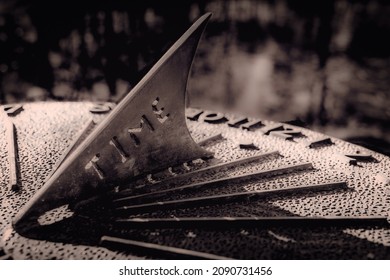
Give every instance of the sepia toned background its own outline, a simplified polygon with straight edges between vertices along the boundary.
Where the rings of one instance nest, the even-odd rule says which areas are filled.
[[[101,1],[50,1],[0,0],[0,103],[51,100],[66,100],[117,101],[132,88],[169,46],[202,14],[212,11],[212,17],[198,51],[188,89],[188,106],[241,114],[279,121],[291,121],[360,144],[390,155],[390,86],[390,2],[383,0],[239,0],[127,1],[123,0]]]

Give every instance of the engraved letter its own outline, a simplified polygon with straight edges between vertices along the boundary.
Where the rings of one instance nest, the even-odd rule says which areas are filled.
[[[109,141],[110,145],[114,146],[116,150],[117,150],[121,157],[123,163],[127,161],[128,157],[129,157],[123,149],[123,148],[119,142],[116,136],[115,136]]]
[[[100,154],[97,154],[86,164],[85,169],[87,170],[91,168],[91,167],[95,170],[98,175],[100,179],[104,179],[104,174],[101,168],[98,166],[97,161],[99,160],[100,156]]]
[[[151,130],[149,131],[154,131],[154,129],[152,125],[148,120],[144,114],[141,118],[140,122],[140,126],[139,128],[129,129],[128,130],[129,133],[131,138],[133,141],[135,146],[139,146],[140,145],[140,141],[138,135],[141,133],[144,126],[148,127]]]
[[[158,96],[152,104],[152,108],[155,115],[156,113],[157,118],[161,124],[162,123],[163,123],[168,119],[169,115],[169,114],[164,115],[163,110],[164,112],[164,107],[158,108],[157,106],[159,102],[159,98]]]

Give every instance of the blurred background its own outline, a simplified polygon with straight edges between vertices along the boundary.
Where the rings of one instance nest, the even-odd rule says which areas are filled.
[[[137,1],[113,0],[109,1],[75,0],[40,1],[0,0],[0,103],[51,100],[77,101],[83,100],[116,102],[131,89],[169,47],[198,17],[206,12],[213,13],[195,60],[188,89],[188,106],[218,111],[229,112],[278,121],[292,121],[297,124],[306,124],[311,128],[390,155],[390,128],[390,0],[198,0],[166,1],[150,0]]]

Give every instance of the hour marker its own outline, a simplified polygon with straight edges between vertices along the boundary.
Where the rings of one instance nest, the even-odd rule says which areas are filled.
[[[308,146],[310,148],[315,148],[324,146],[328,145],[332,145],[334,144],[329,137],[326,137],[316,140],[310,142]]]
[[[258,150],[258,147],[254,145],[253,141],[246,139],[241,139],[239,142],[239,147],[242,149],[254,150]]]
[[[340,153],[341,154],[336,154],[337,157],[343,162],[347,163],[351,165],[357,165],[357,160],[353,158],[348,157]]]
[[[282,132],[277,131],[273,131],[269,134],[272,136],[280,138],[287,140],[292,140],[293,138],[293,136],[288,134],[286,134]]]
[[[161,181],[160,181],[153,185],[143,185],[138,188],[142,189],[147,186],[149,193],[158,189],[164,186],[166,186],[174,182],[179,182],[187,179],[192,178],[197,175],[204,173],[218,172],[228,168],[240,166],[251,162],[264,160],[271,157],[279,156],[279,151],[272,151],[270,152],[264,153],[249,157],[245,157],[240,159],[227,162],[221,163],[215,165],[202,168],[175,176],[176,177],[170,177]],[[129,190],[124,190],[116,195],[122,196],[129,195],[134,191],[131,189]],[[187,169],[190,170],[190,168]]]
[[[359,153],[353,154],[349,153],[347,154],[339,154],[339,157],[343,160],[351,165],[357,165],[359,161],[360,162],[379,162],[370,154],[363,154]]]
[[[347,153],[349,154],[345,154],[345,156],[356,160],[358,161],[367,162],[376,162],[377,160],[370,154],[354,153],[356,154]]]
[[[266,217],[256,216],[254,217],[203,217],[163,218],[140,218],[118,219],[115,222],[119,228],[140,229],[175,228],[208,228],[254,228],[277,227],[384,227],[388,228],[390,225],[386,217],[376,216],[361,216],[357,217],[337,216],[312,217],[290,216]]]
[[[8,149],[8,153],[9,169],[10,167],[9,174],[9,188],[14,191],[18,191],[19,190],[21,186],[18,182],[18,168],[17,157],[18,151],[16,137],[16,131],[15,126],[12,121],[8,120],[7,122],[7,126],[6,130],[9,148]]]
[[[165,190],[158,191],[127,197],[121,198],[113,201],[116,203],[128,203],[131,201],[137,201],[143,199],[149,199],[157,197],[161,197],[170,193],[182,192],[195,190],[216,185],[231,183],[240,183],[238,182],[254,179],[265,178],[267,177],[281,175],[295,171],[309,170],[313,169],[312,163],[304,163],[302,164],[294,165],[290,165],[274,169],[266,170],[259,171],[246,174],[229,177],[225,177],[218,179],[186,185]]]
[[[14,116],[20,113],[23,109],[23,105],[19,104],[13,104],[11,105],[4,105],[3,108],[5,112],[6,112],[8,116]]]
[[[214,204],[226,203],[238,201],[245,199],[249,199],[254,198],[258,199],[271,197],[275,195],[284,195],[299,194],[303,192],[314,191],[321,191],[339,189],[347,189],[347,185],[346,182],[332,182],[323,184],[297,186],[280,189],[253,191],[219,195],[208,196],[168,201],[159,201],[151,203],[142,204],[138,204],[116,208],[116,210],[127,214],[138,213],[145,211],[155,211],[169,209],[173,209],[193,207],[197,207]],[[117,200],[117,202],[121,202],[122,206],[124,201]]]
[[[203,146],[209,144],[211,142],[223,139],[223,137],[221,133],[219,133],[214,135],[213,135],[205,138],[198,142],[199,145]]]
[[[124,250],[137,251],[142,255],[149,254],[153,254],[159,257],[169,257],[175,259],[195,259],[218,260],[225,260],[229,259],[229,258],[212,254],[179,248],[151,243],[121,238],[109,236],[103,236],[100,241],[100,245],[108,247],[112,247],[119,250]]]

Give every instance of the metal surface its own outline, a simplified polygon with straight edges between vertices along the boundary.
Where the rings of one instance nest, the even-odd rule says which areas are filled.
[[[64,205],[93,196],[105,189],[121,182],[128,181],[137,176],[199,158],[212,155],[200,147],[193,141],[186,127],[184,111],[185,107],[185,96],[187,81],[193,58],[199,41],[210,15],[209,14],[202,17],[170,48],[141,81],[137,85],[112,111],[109,115],[67,159],[33,198],[20,212],[15,220],[15,227],[20,232],[25,232],[32,228],[39,226],[37,221],[40,216],[51,210]],[[92,109],[92,113],[96,113],[96,104]],[[98,114],[105,111],[98,110]]]
[[[17,131],[18,154],[15,158],[19,165],[21,191],[13,192],[7,187],[13,172],[8,158],[12,155],[6,124],[10,115],[0,114],[0,165],[0,257],[10,259],[92,259],[182,258],[293,259],[390,259],[390,230],[388,220],[390,209],[390,158],[358,146],[303,128],[275,122],[189,108],[184,119],[184,90],[189,68],[206,16],[193,26],[185,35],[189,41],[182,37],[130,94],[114,108],[103,104],[81,103],[46,103],[24,104],[22,113],[11,116]],[[154,205],[135,213],[120,213],[114,209],[120,198],[130,206],[135,202],[122,196],[138,196]],[[134,155],[141,162],[137,169],[129,161]],[[91,116],[99,126],[91,132]],[[181,207],[160,207],[159,201]],[[194,143],[191,137],[203,145],[204,150]],[[123,145],[124,134],[130,146]],[[249,148],[243,142],[252,144],[256,149]],[[214,158],[197,159],[212,154]],[[178,65],[187,66],[185,72]],[[188,52],[179,51],[183,46]]]
[[[283,125],[300,131],[305,137],[294,137],[294,141],[289,141],[263,133],[262,129],[275,123],[263,120],[264,126],[256,131],[249,131],[240,127],[231,127],[226,123],[234,116],[224,115],[228,119],[225,123],[211,124],[200,120],[187,122],[194,138],[199,141],[217,133],[223,134],[223,139],[209,143],[204,147],[215,154],[214,159],[189,164],[187,169],[179,169],[176,181],[174,175],[166,174],[160,180],[170,182],[150,184],[146,176],[121,190],[147,193],[155,186],[164,190],[231,177],[280,168],[309,161],[314,168],[263,178],[213,186],[191,192],[171,194],[163,198],[169,200],[194,199],[209,196],[233,195],[241,192],[243,197],[257,191],[281,190],[279,194],[265,199],[223,201],[202,206],[195,203],[179,209],[154,210],[126,216],[118,215],[110,205],[120,192],[111,191],[104,194],[110,203],[91,202],[85,211],[78,211],[69,207],[59,208],[41,217],[42,232],[31,239],[19,235],[10,225],[12,219],[26,202],[43,186],[52,169],[94,116],[89,110],[91,103],[38,103],[24,105],[25,111],[12,119],[17,129],[22,192],[10,192],[7,186],[9,178],[8,145],[7,137],[0,138],[1,155],[0,162],[5,176],[1,177],[1,212],[0,216],[1,242],[5,254],[15,259],[68,258],[87,259],[121,259],[142,257],[153,258],[165,258],[165,253],[153,253],[125,246],[118,250],[113,247],[99,245],[100,238],[104,235],[142,242],[206,253],[232,258],[342,258],[390,258],[390,231],[386,223],[390,204],[388,192],[389,182],[390,159],[385,156],[331,137],[332,144],[314,148],[307,147],[307,143],[325,136],[307,129]],[[209,227],[205,221],[196,226],[166,224],[147,223],[142,226],[122,226],[115,221],[121,218],[153,220],[158,219],[207,219],[216,227]],[[285,196],[282,190],[295,186],[305,185],[328,184],[335,181],[345,182],[349,189],[339,188],[322,192],[302,192]],[[339,155],[353,155],[358,152],[363,155],[370,155],[376,161],[359,161],[359,165],[351,165]],[[247,222],[218,227],[218,218],[240,218]],[[260,150],[241,149],[237,144],[243,138],[249,138]],[[261,220],[267,217],[275,217],[278,222],[260,225],[249,221],[255,217]],[[346,217],[336,221],[322,222],[321,217]],[[0,130],[5,135],[4,119],[9,116],[1,115]],[[220,244],[232,244],[227,247]],[[291,225],[296,218],[296,225]]]
[[[18,174],[19,172],[17,158],[17,150],[18,152],[17,146],[16,135],[15,126],[12,121],[8,120],[6,120],[7,127],[6,128],[7,138],[9,147],[8,148],[9,153],[8,154],[8,158],[10,169],[9,184],[9,188],[14,191],[19,191],[20,187],[21,187],[19,183],[18,182]]]
[[[294,186],[286,188],[273,190],[254,191],[250,191],[219,195],[205,196],[193,198],[176,200],[160,201],[151,203],[141,204],[137,201],[137,202],[129,205],[128,200],[130,199],[123,198],[123,199],[114,201],[114,205],[121,205],[125,204],[127,206],[121,206],[115,209],[118,215],[140,213],[146,213],[152,211],[156,211],[170,209],[176,209],[194,207],[201,207],[207,205],[214,204],[229,203],[242,200],[249,200],[255,198],[269,199],[276,195],[280,195],[287,196],[292,194],[295,195],[311,191],[312,192],[340,189],[346,189],[346,182],[331,182],[333,183],[303,186]]]
[[[145,193],[140,195],[144,196],[147,194],[160,189],[164,186],[168,186],[174,183],[182,182],[186,180],[190,179],[198,175],[209,173],[214,173],[221,172],[229,168],[238,167],[241,165],[246,164],[253,162],[259,163],[268,159],[275,156],[279,156],[279,152],[275,151],[264,153],[227,162],[213,164],[213,165],[193,170],[189,169],[187,173],[175,174],[174,176],[170,176],[160,181],[155,182],[152,184],[148,184],[128,186],[123,186],[123,190],[119,191],[115,193],[116,196],[121,197],[132,195],[136,193]],[[309,167],[313,167],[308,165],[307,165]]]

